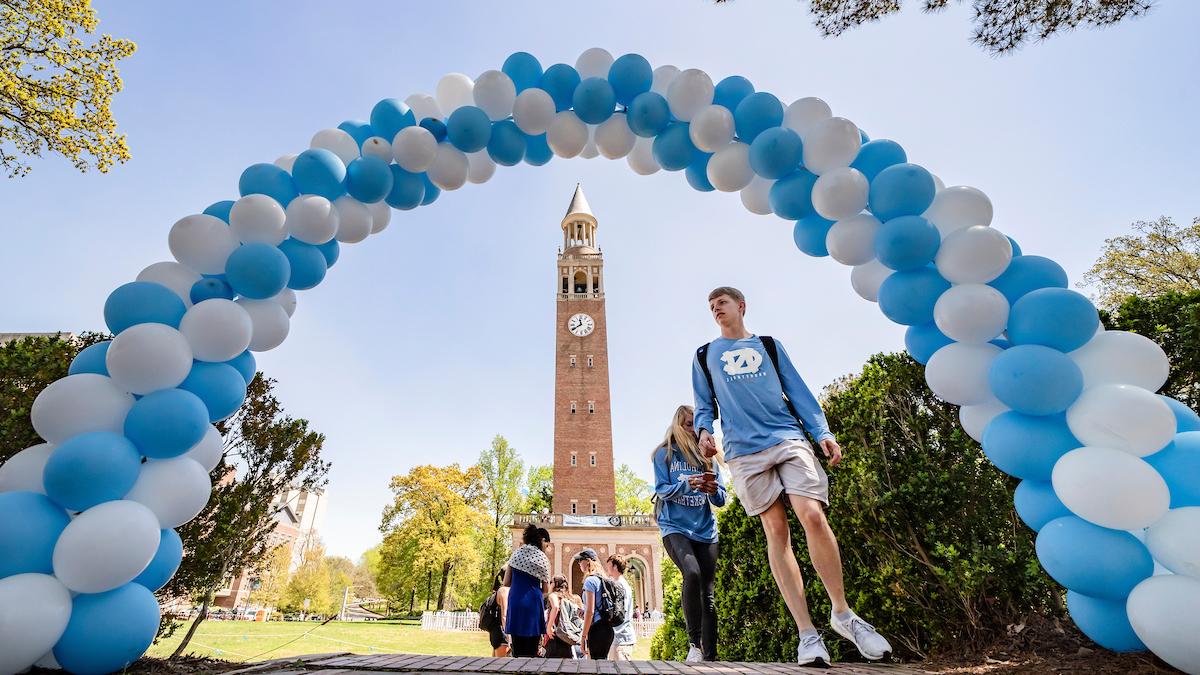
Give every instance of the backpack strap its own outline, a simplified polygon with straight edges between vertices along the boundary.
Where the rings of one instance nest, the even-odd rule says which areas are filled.
[[[714,415],[714,419],[720,419],[718,402],[716,397],[714,384],[712,376],[707,360],[707,356],[711,343],[706,343],[698,348],[696,353],[699,364],[704,374],[711,393],[711,403],[713,407]]]
[[[781,392],[784,388],[782,376],[779,366],[778,347],[772,336],[760,335],[759,337],[775,370],[781,386]],[[791,415],[795,418],[800,425],[802,430],[806,429],[796,409],[784,390],[783,398]]]

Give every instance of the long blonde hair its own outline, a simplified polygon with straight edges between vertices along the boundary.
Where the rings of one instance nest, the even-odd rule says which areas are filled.
[[[719,447],[715,458],[706,458],[700,449],[696,435],[684,425],[689,414],[694,415],[694,408],[689,405],[681,405],[676,410],[663,440],[655,449],[653,454],[657,454],[658,450],[665,449],[667,465],[671,464],[673,453],[678,450],[686,462],[692,466],[701,468],[706,471],[714,471],[714,459],[720,463],[724,456]]]

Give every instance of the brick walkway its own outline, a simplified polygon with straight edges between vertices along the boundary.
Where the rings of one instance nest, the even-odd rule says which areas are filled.
[[[737,674],[786,675],[811,675],[815,669],[801,667],[794,664],[778,664],[715,662],[696,664],[662,661],[637,661],[627,662],[521,658],[464,657],[395,654],[357,655],[347,654],[324,654],[268,661],[228,674],[283,675],[366,675],[371,672],[460,673],[575,673],[671,675],[714,675]],[[840,675],[917,675],[925,671],[902,665],[837,664],[831,670]]]

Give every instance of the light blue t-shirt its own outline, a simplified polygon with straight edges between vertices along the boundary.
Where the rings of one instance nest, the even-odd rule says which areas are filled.
[[[819,404],[796,370],[781,343],[776,339],[779,363],[779,374],[774,368],[761,341],[756,335],[736,340],[720,337],[711,342],[707,354],[707,361],[714,385],[710,389],[697,357],[693,358],[692,380],[695,399],[695,428],[712,432],[715,412],[712,403],[713,388],[718,402],[723,435],[723,448],[727,459],[759,452],[788,440],[804,439],[801,428],[782,397],[785,391],[808,431],[818,441],[833,437]]]
[[[624,612],[625,622],[614,628],[614,644],[619,645],[636,645],[636,631],[632,623],[633,611],[633,602],[634,602],[632,589],[623,575],[615,581],[624,588],[625,594]]]
[[[666,449],[661,447],[654,452],[655,490],[659,506],[656,512],[656,519],[663,537],[672,534],[680,534],[694,541],[713,543],[717,542],[717,523],[709,505],[724,506],[726,499],[726,492],[721,471],[717,467],[718,488],[715,494],[709,495],[691,488],[687,481],[689,477],[703,473],[703,469],[690,465],[679,450],[671,451],[669,464]]]
[[[598,576],[594,575],[589,575],[584,581],[583,585],[584,593],[584,610],[586,610],[587,593],[592,593],[594,600],[594,611],[592,623],[597,624],[601,621],[600,607],[602,600],[602,589],[601,582]]]

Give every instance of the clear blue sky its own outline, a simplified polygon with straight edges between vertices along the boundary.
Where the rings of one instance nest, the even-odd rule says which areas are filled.
[[[876,138],[892,138],[949,184],[973,184],[992,196],[996,226],[1015,237],[1027,252],[1053,256],[1078,280],[1108,237],[1123,233],[1134,220],[1167,215],[1186,221],[1198,213],[1197,131],[1200,3],[1163,0],[1149,16],[1108,30],[1076,32],[998,59],[969,44],[969,7],[927,17],[915,9],[833,40],[818,37],[801,1],[745,0],[724,5],[679,0],[667,2],[541,3],[230,2],[172,3],[96,2],[103,31],[136,40],[139,51],[121,67],[126,87],[113,106],[134,158],[107,175],[78,173],[57,157],[38,161],[30,178],[0,181],[0,212],[6,235],[0,247],[0,332],[103,329],[101,307],[109,291],[152,262],[170,259],[165,237],[173,221],[235,194],[243,167],[304,149],[314,131],[366,115],[377,99],[432,91],[443,73],[458,71],[474,77],[519,49],[532,52],[545,64],[573,61],[588,46],[643,54],[653,63],[702,68],[715,79],[738,73],[786,101],[817,95]],[[420,463],[473,462],[495,433],[506,435],[528,462],[548,463],[551,458],[555,257],[560,219],[579,180],[598,216],[606,263],[616,459],[649,476],[648,456],[677,404],[688,401],[691,350],[714,333],[704,297],[712,286],[732,283],[749,294],[749,329],[781,338],[814,390],[859,367],[870,353],[902,348],[902,331],[850,290],[848,268],[795,251],[788,222],[747,214],[736,195],[694,192],[680,173],[638,177],[622,162],[600,158],[500,169],[489,183],[446,194],[432,207],[395,215],[387,232],[348,248],[324,284],[301,295],[288,342],[258,359],[291,414],[306,417],[327,436],[326,455],[333,463],[324,538],[331,553],[356,557],[376,542],[389,477]]]

